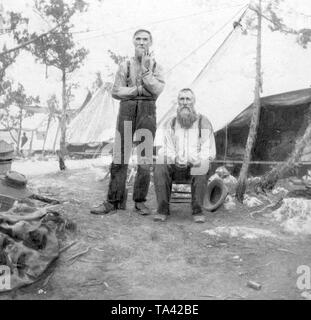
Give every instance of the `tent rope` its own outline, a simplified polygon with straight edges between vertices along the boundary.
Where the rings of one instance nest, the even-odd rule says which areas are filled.
[[[282,164],[288,162],[286,161],[251,161],[248,163],[253,164],[258,164],[275,165]],[[226,159],[228,160],[215,160],[211,161],[211,163],[232,164],[243,164],[243,160],[232,160]],[[311,161],[297,161],[299,162],[294,162],[295,165],[311,165]]]
[[[191,86],[199,79],[205,70],[210,64],[214,59],[221,49],[229,39],[233,33],[236,29],[236,27],[241,26],[241,21],[245,15],[248,9],[249,9],[249,5],[248,4],[246,8],[240,17],[239,20],[234,23],[233,29],[232,29],[224,40],[216,50],[214,53],[198,74],[193,81],[192,80]],[[230,20],[231,22],[231,19]]]
[[[237,11],[239,12],[236,13],[223,25],[213,34],[203,43],[196,48],[192,51],[185,57],[168,70],[165,74],[168,74],[172,72],[175,68],[181,64],[190,57],[194,54],[200,49],[204,46],[219,33],[231,22],[231,20],[235,18],[245,7],[245,6],[241,9]],[[246,12],[249,6],[248,4],[247,7],[245,11]]]
[[[232,29],[224,40],[221,44],[216,50],[212,56],[204,66],[202,69],[192,82],[191,85],[192,86],[201,76],[205,70],[213,60],[217,54],[218,54],[221,49],[229,39],[235,30],[238,26],[241,26],[241,22],[246,13],[249,8],[249,4],[248,4],[242,14],[238,20],[239,21],[235,21],[233,25],[233,29]],[[228,142],[228,126],[226,123],[225,132],[225,147],[224,156],[224,160],[225,162],[227,158]]]
[[[164,23],[178,20],[186,18],[191,17],[202,15],[208,13],[225,10],[227,9],[244,6],[244,4],[239,4],[237,5],[221,7],[217,9],[207,10],[194,13],[192,13],[188,15],[179,16],[166,19],[163,19],[155,21],[145,24],[146,27],[150,27],[150,26]],[[137,25],[128,28],[108,33],[105,33],[88,37],[85,37],[78,40],[87,40],[101,37],[112,36],[122,33],[137,29],[142,27],[144,25]],[[98,29],[74,31],[71,33],[76,34],[83,34],[87,33],[105,31],[106,28],[98,28]]]
[[[202,44],[181,60],[166,72],[165,75],[169,73],[179,65],[189,58],[191,55],[195,53],[209,41],[219,32],[224,28],[245,8],[242,14],[238,20],[238,21],[234,22],[233,26],[234,28],[230,32],[225,39],[221,44],[216,50],[212,56],[203,68],[191,83],[190,87],[194,84],[201,75],[208,65],[209,65],[225,43],[229,39],[233,32],[240,23],[247,11],[250,5],[249,3],[246,7],[245,6],[230,18],[230,20],[228,21],[210,37]],[[161,118],[160,122],[164,119],[166,118],[167,114],[169,114],[169,109],[166,114]]]

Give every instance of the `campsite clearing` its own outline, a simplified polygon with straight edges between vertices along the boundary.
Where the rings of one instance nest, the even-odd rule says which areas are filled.
[[[280,223],[267,211],[252,217],[249,213],[257,209],[238,204],[228,211],[223,207],[213,213],[207,213],[207,222],[203,224],[194,224],[191,219],[189,205],[172,204],[172,214],[167,223],[161,224],[152,221],[152,216],[143,217],[134,212],[130,189],[127,210],[103,216],[90,215],[89,210],[91,206],[100,202],[106,195],[108,180],[98,179],[98,172],[86,165],[83,170],[75,169],[38,175],[28,175],[30,188],[40,191],[42,195],[48,195],[61,200],[65,217],[73,220],[77,225],[77,231],[68,235],[61,244],[63,248],[73,241],[77,241],[61,253],[60,258],[54,262],[41,279],[34,284],[12,292],[0,295],[0,299],[193,299],[301,299],[302,292],[297,287],[297,268],[301,265],[311,266],[311,236],[285,232]],[[154,189],[152,184],[147,202],[151,208],[156,209]],[[261,290],[255,290],[247,286],[248,280],[262,284]],[[100,169],[108,170],[107,166]]]

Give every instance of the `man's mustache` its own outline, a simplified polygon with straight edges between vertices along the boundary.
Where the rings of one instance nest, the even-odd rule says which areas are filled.
[[[179,111],[183,111],[181,110],[186,109],[190,111],[188,112],[193,112],[194,111],[192,107],[190,106],[185,106],[187,105],[179,107]]]

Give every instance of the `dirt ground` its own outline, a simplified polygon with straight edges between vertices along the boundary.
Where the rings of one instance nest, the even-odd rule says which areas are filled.
[[[296,270],[299,265],[311,265],[311,236],[295,236],[283,232],[279,224],[266,216],[258,215],[252,218],[248,213],[254,209],[239,205],[233,210],[227,210],[223,207],[213,213],[206,213],[207,220],[206,224],[194,224],[191,219],[190,204],[172,204],[170,219],[165,223],[157,223],[152,220],[152,216],[143,217],[133,211],[132,189],[130,188],[127,210],[103,216],[96,216],[89,213],[90,207],[101,202],[105,198],[108,181],[97,181],[95,171],[83,169],[29,177],[29,185],[40,192],[61,200],[64,217],[72,219],[77,224],[77,230],[69,233],[59,246],[63,247],[75,239],[77,243],[62,253],[58,260],[54,262],[41,279],[32,285],[1,295],[0,299],[195,299],[301,299],[301,291],[296,287],[297,275]],[[277,237],[260,237],[256,239],[244,239],[240,237],[214,237],[202,232],[220,226],[246,226],[270,231]],[[148,205],[155,210],[156,206],[153,184],[149,193]],[[246,286],[248,279],[262,284],[261,290],[255,290]],[[75,259],[70,260],[75,254],[85,251],[88,247],[88,252]]]

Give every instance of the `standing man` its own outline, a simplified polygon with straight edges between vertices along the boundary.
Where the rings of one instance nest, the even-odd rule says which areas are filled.
[[[106,214],[113,210],[119,209],[126,199],[126,183],[128,164],[132,142],[128,143],[128,135],[133,138],[135,131],[142,129],[151,133],[152,139],[144,138],[151,149],[152,148],[156,130],[156,107],[155,103],[158,97],[164,88],[164,81],[162,68],[155,60],[152,53],[149,50],[152,44],[152,36],[150,32],[141,28],[135,32],[133,38],[133,42],[135,49],[135,57],[121,64],[116,76],[112,92],[112,96],[116,99],[120,100],[120,105],[117,123],[113,160],[110,169],[110,179],[107,200],[99,206],[92,209],[90,213],[97,214]],[[134,186],[133,199],[135,202],[135,208],[140,214],[145,215],[150,214],[150,210],[145,204],[150,182],[150,170],[151,164],[149,160],[149,164],[138,164],[138,168],[135,179]],[[115,146],[120,142],[120,148]]]
[[[212,125],[206,117],[196,112],[194,107],[195,103],[195,95],[191,89],[185,88],[180,91],[178,95],[178,102],[177,115],[167,121],[165,128],[164,141],[163,149],[159,152],[160,159],[155,166],[154,179],[154,183],[158,206],[157,213],[154,217],[154,221],[165,221],[170,213],[169,204],[171,195],[172,183],[175,180],[191,180],[192,212],[194,221],[199,223],[205,222],[205,217],[202,211],[203,200],[211,161],[215,158],[216,154],[215,140]]]
[[[24,157],[25,157],[24,150],[25,149],[23,149],[28,140],[28,137],[27,137],[25,132],[23,132],[23,135],[21,139],[21,152],[23,156]]]

